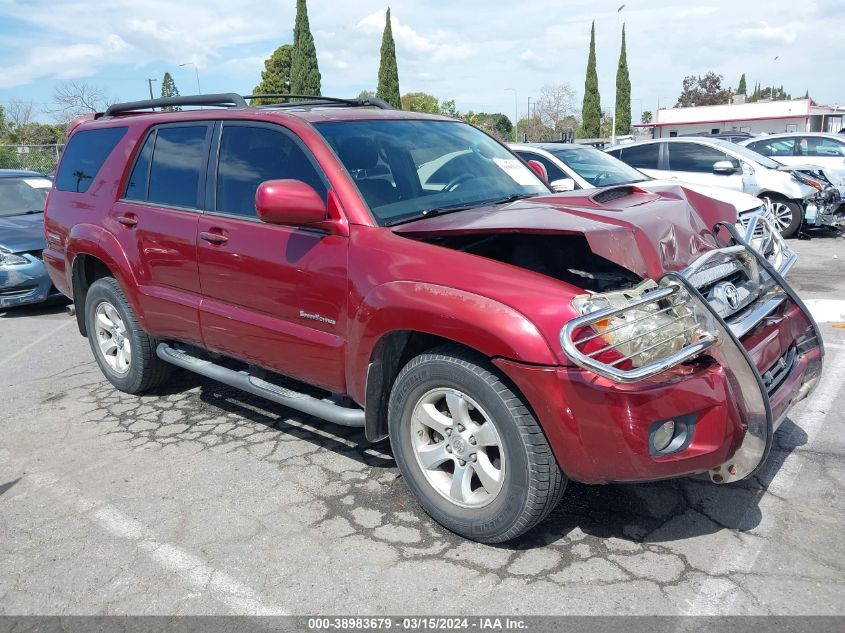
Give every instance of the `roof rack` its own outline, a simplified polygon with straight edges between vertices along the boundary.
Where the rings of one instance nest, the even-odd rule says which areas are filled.
[[[360,107],[372,106],[381,109],[395,109],[389,103],[379,98],[353,99],[320,96],[318,95],[305,95],[293,94],[275,93],[273,94],[256,94],[243,97],[245,100],[264,99],[280,99],[284,102],[263,105],[257,107],[265,107],[269,108],[280,107],[316,107],[330,105]],[[294,99],[299,101],[290,101]]]
[[[122,113],[149,109],[186,106],[211,106],[244,108],[248,107],[244,97],[235,93],[214,94],[170,97],[113,104],[108,107],[103,116],[109,117]]]

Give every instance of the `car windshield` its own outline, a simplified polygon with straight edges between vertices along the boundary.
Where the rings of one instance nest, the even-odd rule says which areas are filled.
[[[783,164],[743,146],[719,139],[713,139],[712,142],[721,146],[748,160],[756,163],[768,169],[776,169]]]
[[[43,212],[47,194],[52,184],[47,178],[32,176],[34,177],[8,178],[0,178],[0,217],[3,217]]]
[[[572,170],[595,187],[600,187],[640,182],[651,179],[641,172],[616,158],[592,147],[584,147],[582,148],[556,148],[549,151]]]
[[[339,121],[316,123],[316,127],[335,152],[352,178],[380,226],[391,225],[427,216],[548,193],[548,186],[528,167],[500,144],[479,130],[463,122],[431,120],[393,120]]]

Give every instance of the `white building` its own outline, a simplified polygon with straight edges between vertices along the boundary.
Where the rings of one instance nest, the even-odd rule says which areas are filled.
[[[670,137],[701,133],[721,133],[735,131],[749,132],[753,134],[790,132],[837,132],[845,126],[845,106],[819,106],[810,99],[797,99],[785,101],[764,101],[720,105],[658,109],[654,123],[635,127],[651,127],[653,138]]]

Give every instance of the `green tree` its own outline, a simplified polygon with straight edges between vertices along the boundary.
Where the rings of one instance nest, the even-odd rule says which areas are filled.
[[[437,114],[440,112],[438,99],[432,95],[421,92],[416,92],[412,93],[407,93],[401,97],[401,109],[410,111]]]
[[[253,94],[291,94],[291,73],[293,46],[289,44],[285,44],[278,47],[264,63],[264,69],[261,74],[261,82],[253,89]],[[276,99],[256,99],[251,103],[258,105],[273,103]]]
[[[398,73],[395,49],[395,44],[392,32],[390,7],[386,12],[386,19],[380,51],[381,56],[378,74],[378,83],[376,96],[386,101],[395,108],[401,108],[401,102]]]
[[[746,76],[744,72],[741,76],[737,90],[735,94],[742,95],[746,95],[747,92]]]
[[[371,99],[376,97],[376,92],[369,90],[361,90],[359,93],[357,98],[363,100]]]
[[[507,116],[501,113],[488,113],[480,112],[478,113],[468,112],[463,118],[468,122],[478,127],[503,142],[512,138],[513,130],[513,124]]]
[[[723,89],[721,83],[723,77],[711,71],[703,76],[688,76],[684,78],[682,92],[675,107],[684,107],[728,104],[732,93],[729,89]]]
[[[627,62],[626,45],[626,35],[625,26],[623,23],[622,34],[621,48],[616,77],[616,133],[622,135],[630,134],[631,130],[631,86]]]
[[[595,37],[595,27],[594,22],[592,24],[585,84],[585,89],[582,107],[582,136],[589,138],[599,137],[602,116],[596,66]]]
[[[314,40],[310,30],[306,4],[306,0],[297,0],[293,44],[293,49],[291,69],[291,93],[296,94],[320,96],[321,79]]]
[[[455,100],[453,99],[442,101],[439,106],[439,114],[455,118],[459,118],[461,115],[459,111],[457,110]]]
[[[161,84],[161,97],[163,98],[178,97],[180,94],[173,78],[169,72],[165,72]],[[164,109],[171,111],[179,111],[182,109],[177,106],[170,106]]]
[[[653,120],[653,113],[650,111],[643,111],[641,117],[641,123],[644,124],[651,124]]]

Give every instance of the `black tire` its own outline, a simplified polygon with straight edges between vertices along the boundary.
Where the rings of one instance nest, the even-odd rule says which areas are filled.
[[[112,385],[124,392],[138,394],[162,384],[169,376],[172,366],[157,357],[156,352],[157,341],[142,330],[118,283],[114,278],[106,277],[95,281],[88,290],[85,300],[85,317],[89,343],[95,358],[102,372]],[[98,342],[95,319],[97,310],[105,302],[114,307],[125,325],[126,337],[132,349],[127,371],[123,372],[117,371],[108,364]]]
[[[425,511],[436,521],[448,529],[464,537],[484,543],[501,543],[520,536],[542,521],[559,502],[567,482],[538,423],[523,399],[483,357],[456,346],[447,345],[415,357],[400,372],[391,391],[388,412],[389,437],[394,456],[407,485]],[[463,507],[449,499],[430,483],[416,457],[411,418],[415,407],[425,395],[442,388],[458,390],[473,400],[485,410],[497,431],[507,458],[500,490],[487,505],[480,507]]]
[[[780,229],[781,234],[785,239],[795,236],[798,232],[803,221],[803,208],[799,203],[780,198],[769,198],[763,197],[771,202],[773,209],[773,214],[778,220],[778,216],[783,217],[781,214],[776,212],[776,207],[781,204],[784,208],[784,212],[788,209],[790,216],[788,225]]]

